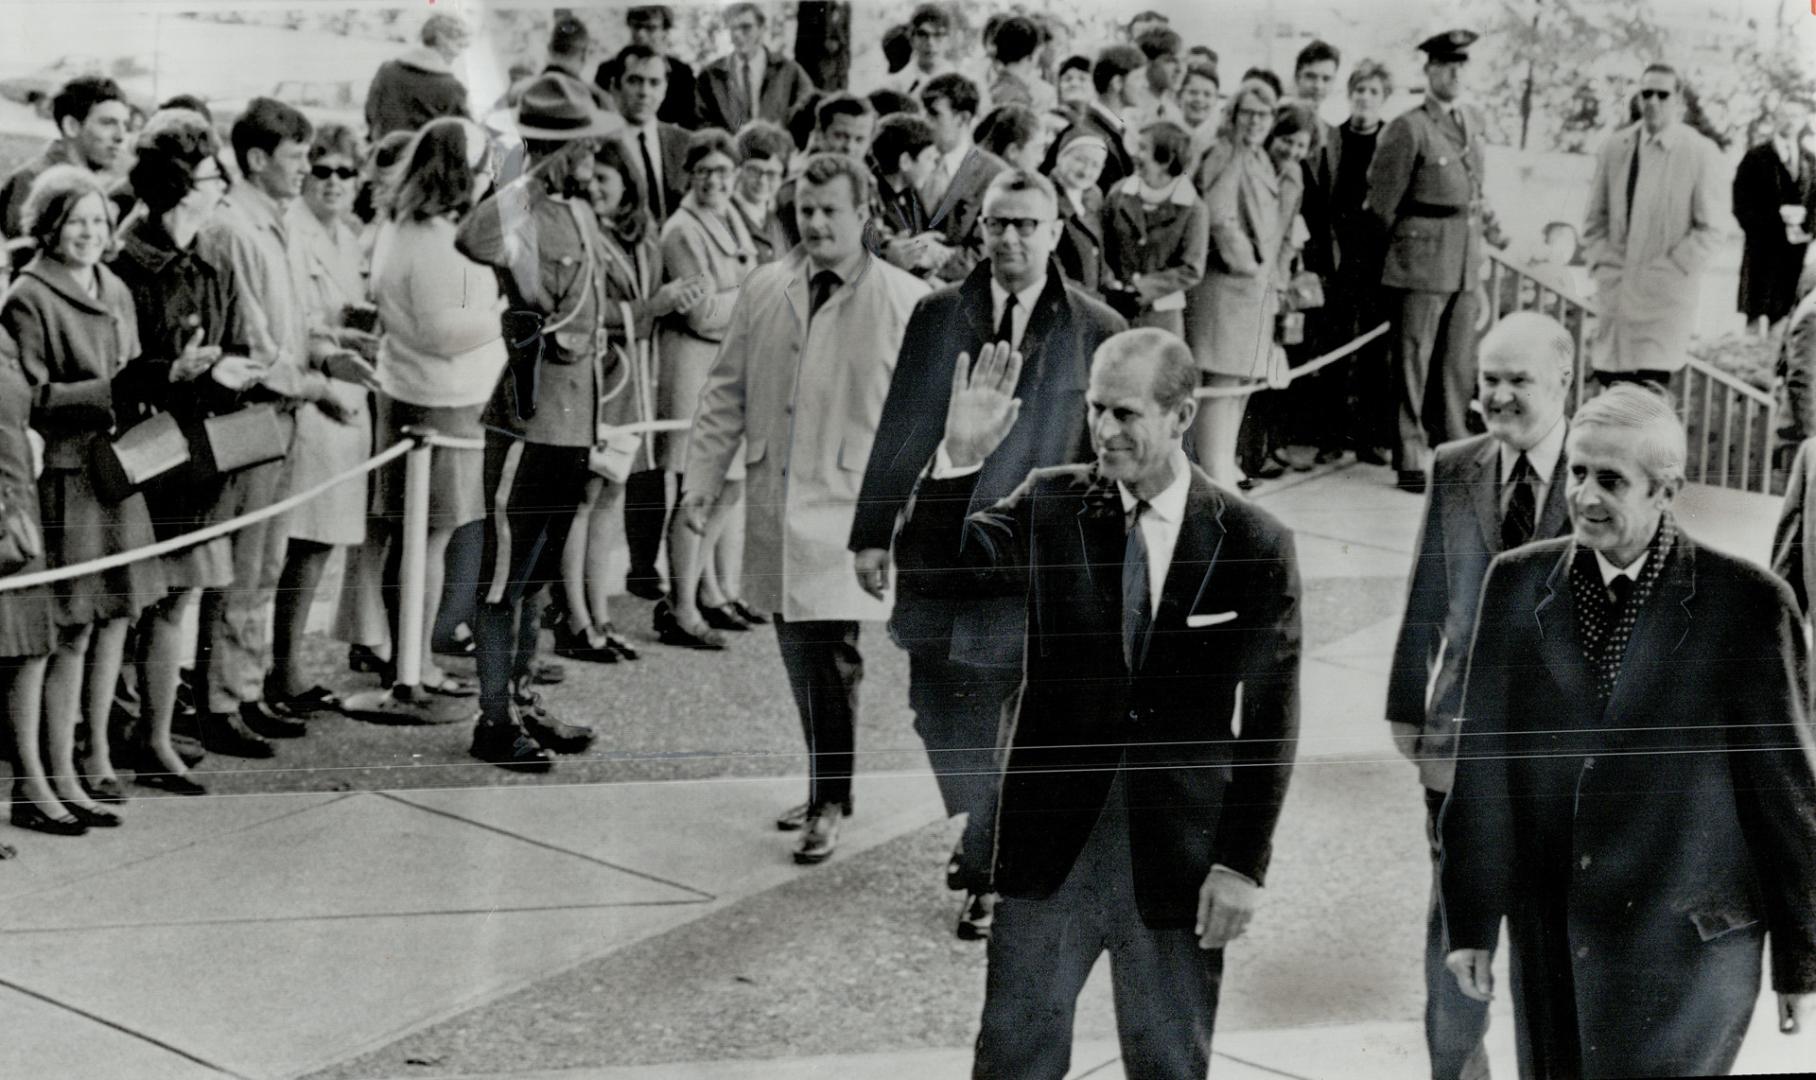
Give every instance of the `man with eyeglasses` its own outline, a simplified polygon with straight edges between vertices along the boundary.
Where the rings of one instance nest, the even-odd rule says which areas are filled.
[[[1603,386],[1626,380],[1664,384],[1688,362],[1687,345],[1695,329],[1701,278],[1720,243],[1721,152],[1713,142],[1683,122],[1682,80],[1672,67],[1656,62],[1645,69],[1639,84],[1641,122],[1614,133],[1599,150],[1583,232],[1584,260],[1597,287],[1598,318],[1590,352],[1595,377]]]
[[[719,127],[734,133],[752,119],[764,119],[786,127],[815,94],[814,83],[796,61],[770,51],[765,44],[767,17],[759,5],[746,2],[731,4],[724,9],[723,19],[732,40],[733,52],[712,62],[699,75],[696,91],[696,113],[701,127]]]
[[[1389,291],[1399,396],[1397,435],[1392,454],[1398,488],[1415,493],[1425,491],[1431,447],[1470,435],[1469,404],[1475,388],[1475,338],[1484,244],[1489,235],[1499,235],[1483,197],[1485,118],[1480,110],[1459,101],[1468,51],[1479,35],[1467,30],[1452,30],[1429,38],[1418,46],[1427,55],[1425,102],[1394,119],[1381,136],[1367,175],[1367,209],[1389,238],[1381,284]]]
[[[1015,394],[1023,401],[1020,422],[982,464],[972,498],[972,509],[987,507],[1008,494],[1035,468],[1091,460],[1082,393],[1096,347],[1127,326],[1121,317],[1065,280],[1052,255],[1061,233],[1057,192],[1045,176],[1009,168],[997,174],[983,197],[984,258],[963,281],[922,299],[909,322],[866,470],[849,543],[860,585],[880,598],[890,583],[894,531],[919,476],[933,461],[959,358],[977,358],[988,343],[1005,342],[1024,358]],[[948,816],[967,815],[965,829],[947,869],[947,886],[967,893],[958,928],[960,938],[988,937],[995,905],[991,874],[998,771],[995,752],[1002,709],[1021,681],[1026,598],[1011,592],[952,595],[933,582],[903,579],[890,624],[892,639],[910,654],[909,696],[915,727],[927,748]]]
[[[641,168],[647,207],[659,225],[672,213],[688,192],[689,179],[684,166],[690,134],[683,128],[660,120],[660,105],[665,99],[668,68],[665,59],[650,46],[633,43],[621,49],[609,66],[615,75],[610,88],[626,127],[619,137],[631,161]]]
[[[775,261],[786,255],[795,242],[777,212],[777,205],[787,166],[795,150],[793,140],[784,128],[766,121],[752,121],[736,134],[739,163],[731,200],[733,208],[740,214],[757,250],[759,264]]]
[[[916,7],[910,18],[909,28],[912,61],[903,71],[885,83],[885,87],[916,98],[933,78],[958,70],[947,52],[952,30],[952,20],[948,12],[938,4],[924,3]]]

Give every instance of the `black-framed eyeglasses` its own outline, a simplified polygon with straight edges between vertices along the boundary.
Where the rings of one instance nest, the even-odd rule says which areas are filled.
[[[1002,236],[1011,226],[1023,238],[1030,238],[1040,226],[1047,223],[1046,219],[1023,217],[992,217],[983,217],[980,222],[985,232],[992,236]]]
[[[1672,96],[1673,91],[1665,89],[1642,89],[1639,93],[1640,99],[1651,100],[1669,100]]]
[[[348,182],[358,176],[358,170],[349,166],[331,167],[320,163],[311,167],[310,176],[319,181],[326,181],[332,177]]]

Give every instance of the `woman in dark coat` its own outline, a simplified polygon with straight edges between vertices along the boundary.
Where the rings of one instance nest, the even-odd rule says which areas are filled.
[[[141,416],[167,411],[192,435],[205,418],[236,409],[241,391],[263,372],[252,360],[235,301],[235,281],[230,264],[211,261],[194,247],[194,237],[228,188],[215,133],[203,118],[171,110],[156,116],[139,138],[130,183],[147,213],[128,229],[112,268],[132,294],[142,354],[132,367],[133,409]],[[183,635],[188,613],[203,588],[227,588],[233,581],[230,538],[223,536],[162,558],[166,593],[146,609],[139,622],[138,657],[143,718],[130,756],[140,784],[193,796],[204,792],[170,742],[181,659],[196,643]],[[145,494],[159,539],[177,536],[226,519],[222,481],[198,467],[179,467],[147,484]]]
[[[115,409],[114,383],[139,353],[136,318],[128,288],[101,263],[111,240],[114,209],[94,175],[74,165],[48,169],[33,185],[27,204],[28,227],[39,252],[21,272],[0,311],[0,324],[17,342],[20,364],[31,387],[33,426],[45,437],[45,468],[38,485],[46,548],[52,567],[68,566],[145,547],[155,541],[146,499],[136,490],[122,497],[104,493],[102,465],[112,454],[110,439],[124,428]],[[130,621],[164,593],[162,567],[154,558],[64,581],[54,586],[61,637],[46,674],[47,765],[55,795],[78,821],[91,826],[115,826],[123,819],[96,800],[118,801],[121,793],[109,754],[108,723]],[[75,768],[74,743],[87,689],[88,755],[83,770]]]
[[[1798,231],[1805,238],[1816,221],[1816,158],[1800,144],[1810,116],[1809,104],[1792,99],[1779,104],[1770,138],[1747,151],[1739,163],[1732,186],[1733,210],[1745,237],[1739,284],[1738,307],[1751,328],[1758,320],[1773,325],[1787,316],[1795,304],[1795,292],[1809,241],[1793,242],[1780,209],[1784,207],[1801,208],[1804,219]]]
[[[1158,327],[1183,338],[1186,294],[1204,278],[1210,235],[1210,219],[1187,171],[1192,162],[1190,133],[1168,120],[1149,124],[1139,134],[1136,172],[1114,186],[1106,197],[1104,212],[1104,256],[1106,269],[1116,283],[1105,291],[1134,327]]]

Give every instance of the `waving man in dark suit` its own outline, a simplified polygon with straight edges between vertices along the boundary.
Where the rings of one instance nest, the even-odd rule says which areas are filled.
[[[1027,659],[1000,794],[995,879],[1001,893],[973,1077],[1061,1077],[1068,1071],[1075,1000],[1100,953],[1111,954],[1123,1054],[1131,1075],[1179,1080],[1205,1077],[1226,944],[1243,933],[1258,900],[1296,740],[1300,646],[1299,586],[1291,534],[1270,515],[1223,491],[1186,461],[1180,442],[1195,413],[1196,370],[1190,349],[1166,331],[1144,328],[1117,334],[1096,351],[1086,398],[1095,463],[1035,470],[1012,495],[966,517],[983,464],[1020,421],[1019,356],[996,343],[957,361],[944,436],[898,541],[902,574],[969,575],[1020,591],[1028,611]]]
[[[1783,1026],[1794,1031],[1816,992],[1816,740],[1805,705],[1809,655],[1791,590],[1763,569],[1698,545],[1679,531],[1668,509],[1683,482],[1686,435],[1668,400],[1646,388],[1618,384],[1578,409],[1566,442],[1572,536],[1525,546],[1496,559],[1485,581],[1466,678],[1455,782],[1441,818],[1441,894],[1451,969],[1465,993],[1485,1001],[1491,992],[1490,955],[1504,913],[1515,959],[1514,1004],[1523,1075],[1550,1078],[1725,1075],[1732,1067],[1760,996],[1763,945],[1769,939]]]

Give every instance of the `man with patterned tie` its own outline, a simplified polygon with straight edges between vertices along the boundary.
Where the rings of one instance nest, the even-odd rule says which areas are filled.
[[[1436,869],[1436,822],[1454,771],[1455,727],[1461,701],[1462,679],[1481,583],[1493,558],[1502,551],[1563,534],[1568,522],[1564,499],[1565,406],[1574,368],[1573,339],[1558,321],[1536,312],[1518,312],[1503,319],[1481,340],[1477,391],[1489,432],[1439,447],[1388,690],[1386,713],[1396,745],[1418,768],[1427,810],[1427,833]],[[1482,1039],[1488,1020],[1486,1007],[1462,995],[1447,970],[1434,881],[1426,938],[1426,1033],[1433,1080],[1486,1080],[1488,1067]]]
[[[887,619],[889,596],[869,594],[851,577],[845,544],[856,508],[861,464],[875,435],[911,311],[930,288],[919,279],[868,253],[863,242],[871,204],[870,171],[854,156],[826,153],[810,157],[798,180],[796,208],[802,243],[779,261],[760,266],[747,277],[695,412],[679,514],[699,532],[733,459],[740,453],[748,464],[750,539],[745,552],[747,601],[773,617],[782,657],[799,710],[809,755],[809,793],[796,862],[821,863],[833,853],[850,796],[857,692],[864,668],[858,648],[859,622]]]
[[[1697,544],[1679,529],[1669,508],[1684,481],[1686,433],[1669,400],[1652,389],[1622,383],[1578,408],[1565,443],[1571,536],[1533,543],[1499,556],[1487,571],[1466,671],[1454,783],[1440,819],[1440,891],[1449,967],[1463,993],[1484,1003],[1493,995],[1492,952],[1505,917],[1512,957],[1514,1012],[1522,1076],[1578,1079],[1727,1075],[1754,1018],[1768,939],[1780,1030],[1791,1033],[1812,1019],[1816,993],[1816,737],[1807,710],[1808,648],[1791,588],[1763,568]]]
[[[1130,1075],[1167,1080],[1205,1078],[1227,944],[1243,933],[1261,897],[1274,828],[1290,778],[1296,746],[1300,652],[1299,582],[1291,533],[1267,512],[1223,492],[1187,461],[1180,444],[1196,410],[1197,373],[1190,349],[1167,331],[1144,328],[1116,334],[1096,350],[1085,398],[1094,463],[1034,470],[1013,493],[968,514],[985,461],[1025,418],[1018,396],[1020,355],[997,343],[957,360],[941,443],[897,541],[902,573],[951,578],[953,590],[1009,589],[1028,607],[1027,661],[1007,740],[995,850],[995,883],[1003,895],[989,944],[986,993],[972,1076],[1000,1080],[1068,1075],[1076,999],[1100,954],[1109,951],[1123,1057]]]
[[[1431,37],[1418,47],[1427,54],[1425,103],[1396,117],[1383,132],[1369,167],[1366,206],[1389,239],[1381,284],[1390,294],[1399,393],[1398,436],[1392,454],[1399,487],[1416,492],[1424,490],[1429,446],[1469,435],[1468,404],[1474,385],[1476,320],[1485,240],[1499,233],[1483,201],[1483,113],[1459,102],[1462,75],[1475,32],[1455,30]]]
[[[761,6],[742,1],[725,6],[722,17],[732,39],[733,51],[713,62],[700,72],[696,85],[696,109],[699,127],[718,127],[734,133],[750,120],[763,119],[789,128],[796,114],[810,101],[816,89],[810,76],[796,61],[768,50],[764,40],[767,18]]]
[[[1027,404],[1023,421],[987,461],[974,486],[978,509],[1010,493],[1033,468],[1089,460],[1083,396],[1091,356],[1102,341],[1127,328],[1122,317],[1066,281],[1052,255],[1062,228],[1053,184],[1040,174],[1012,169],[999,173],[984,197],[983,230],[986,258],[963,282],[927,295],[911,317],[867,465],[849,544],[860,584],[879,596],[890,580],[891,546],[898,519],[940,441],[942,412],[951,393],[955,357],[976,356],[990,342],[1007,342],[1025,356],[1018,393]],[[987,937],[995,899],[990,889],[991,836],[995,817],[995,751],[1004,705],[1021,681],[1026,605],[1014,591],[969,590],[961,596],[905,578],[900,584],[890,623],[891,638],[909,653],[909,702],[949,816],[966,815],[966,827],[945,873],[948,887],[967,893],[957,932],[967,939]]]

